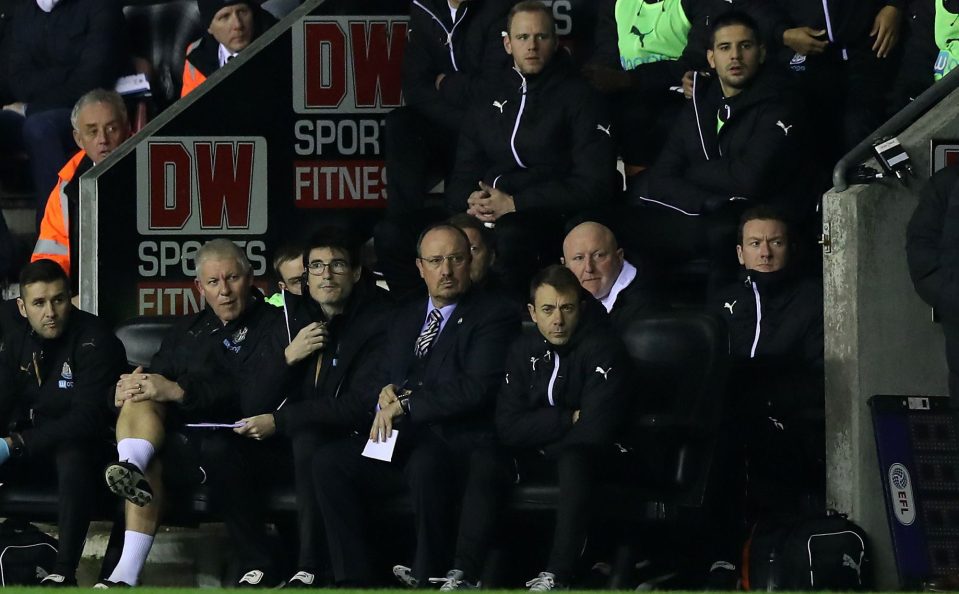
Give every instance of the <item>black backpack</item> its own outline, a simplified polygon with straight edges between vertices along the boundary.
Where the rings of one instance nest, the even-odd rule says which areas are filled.
[[[37,585],[41,579],[53,571],[57,555],[58,541],[40,530],[34,525],[26,522],[7,519],[0,526],[0,586],[21,585]]]
[[[831,510],[824,515],[761,522],[755,526],[743,550],[742,583],[745,590],[864,590],[869,585],[871,574],[869,551],[865,532],[842,514]]]

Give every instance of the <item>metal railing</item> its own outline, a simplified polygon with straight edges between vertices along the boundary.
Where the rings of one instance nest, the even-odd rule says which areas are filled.
[[[926,112],[954,90],[959,87],[959,68],[956,68],[921,94],[915,99],[889,119],[871,134],[864,139],[839,160],[833,170],[832,179],[835,192],[842,192],[848,188],[847,173],[850,167],[862,161],[871,154],[872,147],[876,140],[885,137],[889,137],[897,135],[917,120]]]

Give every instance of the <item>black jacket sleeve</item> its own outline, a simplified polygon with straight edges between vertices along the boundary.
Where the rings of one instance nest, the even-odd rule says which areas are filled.
[[[526,341],[521,337],[514,342],[507,359],[507,371],[497,399],[496,420],[497,431],[500,439],[504,444],[514,447],[537,447],[557,442],[563,438],[573,425],[571,411],[558,407],[546,407],[533,402],[526,393],[530,385],[530,379],[527,373],[529,367],[524,346]]]
[[[453,212],[465,212],[468,207],[467,202],[471,193],[480,189],[478,184],[484,177],[491,164],[479,140],[479,130],[481,125],[478,110],[473,108],[467,110],[464,123],[458,139],[455,164],[445,191],[445,200],[448,209]]]
[[[96,332],[77,340],[74,352],[74,387],[69,410],[66,414],[54,419],[49,419],[22,434],[27,452],[33,454],[44,452],[63,442],[94,438],[104,431],[106,419],[103,403],[113,391],[115,385],[126,364],[125,352],[121,343],[115,336],[106,332]]]
[[[591,341],[589,357],[581,361],[584,367],[581,371],[586,377],[580,402],[580,416],[563,440],[564,445],[600,445],[609,444],[613,439],[624,415],[625,391],[630,368],[624,349],[615,335],[609,335],[605,340],[595,339]]]
[[[959,167],[949,167],[935,174],[921,190],[919,202],[908,224],[906,236],[906,249],[909,271],[917,292],[922,299],[948,317],[959,320],[959,270],[947,260],[944,246],[948,243],[956,243],[959,233],[956,222],[957,215],[948,216],[953,196],[959,187]]]

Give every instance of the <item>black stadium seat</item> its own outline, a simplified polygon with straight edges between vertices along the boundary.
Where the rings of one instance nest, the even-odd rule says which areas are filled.
[[[115,333],[124,345],[128,361],[131,366],[148,366],[153,356],[157,352],[164,336],[176,320],[176,316],[139,316],[126,321],[117,327]]]

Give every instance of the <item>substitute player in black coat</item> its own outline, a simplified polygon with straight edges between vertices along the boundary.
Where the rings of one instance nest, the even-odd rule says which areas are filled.
[[[58,486],[58,520],[60,543],[54,572],[44,578],[41,584],[53,586],[77,585],[75,575],[96,499],[99,467],[109,456],[107,407],[114,382],[127,365],[123,346],[106,325],[94,316],[72,307],[69,281],[65,272],[52,260],[40,260],[26,266],[20,274],[21,295],[16,302],[22,318],[7,327],[0,343],[0,422],[4,428],[0,442],[0,482],[14,484],[39,479],[56,479]]]

